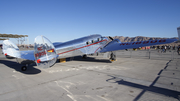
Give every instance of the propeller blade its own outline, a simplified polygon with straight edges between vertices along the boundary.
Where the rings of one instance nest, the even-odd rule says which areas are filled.
[[[108,37],[112,40],[115,40],[110,36]]]

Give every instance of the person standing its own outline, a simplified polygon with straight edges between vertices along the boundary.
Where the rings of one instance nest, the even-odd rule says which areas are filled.
[[[180,54],[180,44],[177,48],[177,52],[179,56]]]
[[[164,52],[166,52],[167,47],[165,45],[164,48]]]

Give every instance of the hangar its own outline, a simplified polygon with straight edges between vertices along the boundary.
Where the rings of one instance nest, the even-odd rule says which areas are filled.
[[[10,34],[1,34],[0,32],[0,40],[6,40],[10,38],[16,38],[18,42],[18,47],[20,42],[21,42],[21,44],[25,41],[27,40],[25,38],[27,37],[28,39],[28,35],[24,35]]]

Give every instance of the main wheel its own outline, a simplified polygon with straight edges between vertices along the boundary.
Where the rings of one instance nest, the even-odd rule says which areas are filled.
[[[112,52],[110,55],[110,61],[116,61],[116,55]]]
[[[83,57],[81,58],[86,59],[87,57],[87,55],[83,55]]]
[[[26,66],[22,66],[21,70],[24,71],[28,70],[27,69],[27,67]]]

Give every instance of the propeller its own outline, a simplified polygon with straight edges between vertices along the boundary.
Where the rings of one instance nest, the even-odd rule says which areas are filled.
[[[113,41],[114,40],[110,35],[109,38]]]

